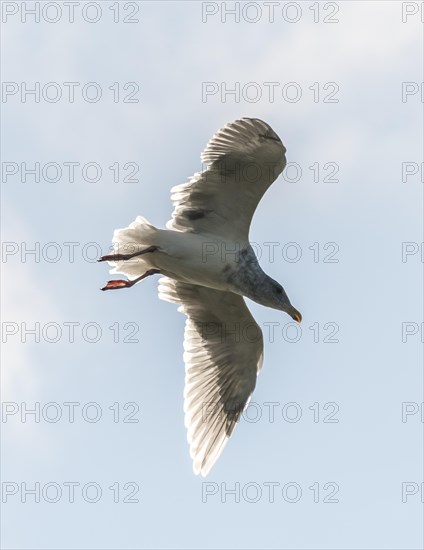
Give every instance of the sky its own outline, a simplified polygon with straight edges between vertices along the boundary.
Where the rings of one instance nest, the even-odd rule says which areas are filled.
[[[423,4],[418,2],[160,2],[1,2],[2,14],[2,212],[2,371],[2,517],[1,544],[4,549],[341,549],[423,549],[423,403],[422,344],[424,340],[422,275],[423,265]],[[161,228],[171,216],[170,189],[201,169],[200,154],[213,133],[227,123],[244,116],[262,118],[278,133],[287,149],[287,168],[265,195],[254,216],[250,236],[263,269],[282,284],[304,320],[298,328],[286,314],[247,302],[265,337],[264,363],[252,400],[218,462],[206,478],[193,475],[184,426],[183,314],[157,297],[157,276],[123,292],[99,292],[109,277],[107,266],[95,260],[111,249],[112,233],[142,215]]]

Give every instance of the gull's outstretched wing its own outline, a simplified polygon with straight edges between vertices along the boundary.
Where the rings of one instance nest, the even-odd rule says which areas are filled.
[[[179,282],[164,276],[159,281],[159,297],[165,300],[181,304],[180,310],[187,315],[184,343],[184,358],[186,371],[184,397],[185,424],[188,431],[188,439],[194,472],[206,475],[220,455],[233,431],[255,387],[257,375],[262,366],[263,348],[263,340],[262,331],[255,321],[241,296],[231,293]]]
[[[171,219],[167,224],[167,228],[182,231],[191,231],[220,236],[237,241],[247,241],[251,219],[260,200],[265,192],[282,171],[286,163],[285,154],[286,150],[280,139],[268,124],[258,119],[243,118],[225,126],[214,135],[201,155],[201,161],[209,166],[202,173],[196,173],[187,183],[173,187],[171,191],[171,198],[175,208]]]

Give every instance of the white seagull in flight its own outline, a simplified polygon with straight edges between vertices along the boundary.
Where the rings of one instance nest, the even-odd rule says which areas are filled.
[[[175,209],[165,229],[158,229],[140,216],[126,228],[115,230],[113,238],[116,253],[104,256],[98,261],[107,261],[113,268],[110,273],[123,273],[128,280],[110,280],[102,290],[127,288],[153,274],[164,275],[159,281],[159,298],[181,305],[179,310],[187,316],[184,339],[185,382],[184,399],[185,423],[194,473],[206,476],[222,452],[253,392],[263,359],[263,334],[246,305],[243,296],[265,306],[286,312],[296,321],[301,322],[301,314],[291,304],[283,287],[263,272],[249,242],[249,229],[252,217],[261,198],[285,167],[285,148],[278,136],[269,125],[259,119],[243,118],[225,126],[214,135],[200,157],[207,169],[194,175],[187,183],[174,187],[171,196]]]

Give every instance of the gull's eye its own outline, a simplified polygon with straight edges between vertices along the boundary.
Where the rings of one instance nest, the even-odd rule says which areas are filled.
[[[280,287],[276,287],[276,291],[279,295],[280,294],[282,293],[282,289]]]

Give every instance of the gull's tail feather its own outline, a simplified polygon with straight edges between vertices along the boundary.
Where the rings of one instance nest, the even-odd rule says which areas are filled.
[[[151,224],[143,216],[138,216],[128,227],[115,230],[112,241],[114,254],[131,254],[136,253],[150,246],[155,245],[158,238],[159,230]],[[129,280],[133,280],[139,277],[149,270],[155,267],[151,260],[152,254],[148,254],[139,255],[127,260],[113,261],[108,261],[109,265],[114,269],[109,270],[111,274],[122,274],[128,277]]]

